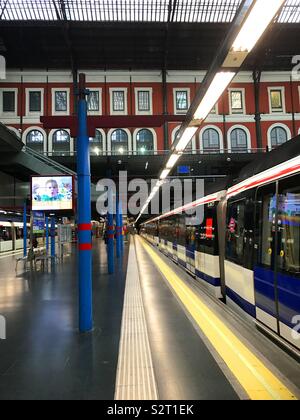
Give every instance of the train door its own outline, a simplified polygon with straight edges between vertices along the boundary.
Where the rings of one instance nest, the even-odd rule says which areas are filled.
[[[256,213],[257,221],[256,225],[258,234],[256,243],[257,251],[257,259],[255,267],[255,282],[257,319],[266,325],[295,346],[300,348],[300,343],[293,330],[297,323],[300,312],[300,186],[300,176],[295,176],[265,187],[259,188],[257,192],[257,208]]]

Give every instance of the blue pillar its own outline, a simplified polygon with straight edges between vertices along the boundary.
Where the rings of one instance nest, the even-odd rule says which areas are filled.
[[[51,256],[54,257],[55,255],[55,217],[52,217],[51,220],[51,233],[50,231],[51,237]]]
[[[45,222],[46,228],[45,230],[46,234],[46,254],[48,257],[49,253],[49,219],[47,215],[45,218]]]
[[[108,244],[107,248],[108,254],[108,270],[109,274],[113,274],[114,272],[114,229],[113,200],[113,193],[111,189],[108,192],[108,208],[109,206],[108,215],[108,221],[107,232]]]
[[[77,152],[77,168],[78,190],[78,212],[77,216],[78,222],[78,241],[79,251],[78,266],[79,288],[79,328],[80,332],[86,332],[91,331],[93,327],[92,310],[92,252],[91,229],[91,185],[89,140],[87,126],[87,105],[86,96],[87,92],[85,88],[85,75],[80,74],[79,88],[78,121]]]
[[[120,204],[119,199],[117,199],[116,204],[116,244],[117,254],[117,258],[120,258],[121,256],[122,251],[121,248],[121,235],[122,233],[120,213]]]
[[[26,212],[27,212],[26,204],[26,200],[24,201],[23,214],[23,256],[26,257],[27,255],[27,216]]]

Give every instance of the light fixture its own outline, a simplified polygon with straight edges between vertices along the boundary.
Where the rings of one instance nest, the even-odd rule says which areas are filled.
[[[165,180],[168,176],[171,170],[169,169],[164,169],[161,174],[160,177],[161,180]]]
[[[235,72],[220,72],[217,73],[208,89],[197,110],[194,115],[194,119],[199,120],[205,120],[206,118],[220,98],[224,91],[234,78],[236,74]]]
[[[94,148],[94,152],[98,157],[100,152],[100,151],[101,150],[97,147]]]
[[[187,127],[184,132],[175,148],[177,152],[183,152],[197,131],[198,127]]]
[[[250,12],[239,33],[232,46],[233,51],[245,51],[249,53],[254,47],[276,15],[280,8],[286,0],[273,0],[269,1],[263,0],[257,0]]]
[[[167,170],[168,169],[172,169],[180,157],[181,155],[173,153],[175,154],[171,155],[166,165]]]
[[[122,147],[120,148],[118,149],[120,150],[118,150],[120,154],[123,154],[124,152],[124,148]]]

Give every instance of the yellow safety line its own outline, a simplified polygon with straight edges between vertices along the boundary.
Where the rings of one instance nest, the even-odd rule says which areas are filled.
[[[168,282],[172,287],[174,291],[203,332],[252,400],[297,400],[295,395],[255,356],[219,318],[176,274],[157,254],[149,245],[139,238],[143,246]]]

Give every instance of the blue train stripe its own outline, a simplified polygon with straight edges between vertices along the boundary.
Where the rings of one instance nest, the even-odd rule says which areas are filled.
[[[221,282],[220,278],[215,278],[204,273],[196,269],[195,272],[196,276],[200,279],[203,280],[211,285],[216,287],[220,287],[221,283]]]
[[[226,287],[226,295],[234,302],[246,312],[250,315],[255,318],[256,316],[256,310],[255,306],[250,303],[243,298],[227,286]]]

